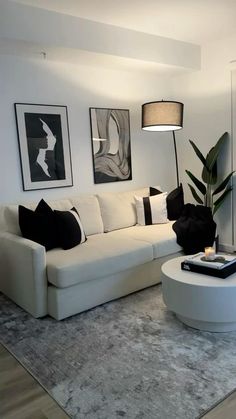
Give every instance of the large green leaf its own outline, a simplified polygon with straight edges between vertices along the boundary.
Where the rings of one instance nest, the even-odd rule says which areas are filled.
[[[201,176],[203,181],[207,184],[208,184],[210,180],[211,174],[205,166],[203,166],[202,173],[202,175]]]
[[[211,181],[211,185],[215,185],[217,182],[218,178],[217,165],[217,160],[213,166],[212,171]]]
[[[213,193],[213,195],[215,195],[223,191],[227,185],[234,172],[233,170],[222,182],[215,190]]]
[[[194,176],[190,171],[186,170],[186,172],[195,185],[204,196],[206,193],[206,189],[205,185]]]
[[[199,196],[191,184],[188,184],[189,187],[195,200],[200,204],[203,204],[203,201]]]
[[[228,134],[226,131],[220,138],[214,147],[211,149],[206,158],[206,165],[209,171],[211,171],[218,157],[220,151],[223,145],[224,145],[228,138]]]
[[[204,166],[205,166],[206,162],[206,159],[205,158],[199,149],[193,141],[189,140],[189,141],[193,148],[196,154],[199,158]]]
[[[207,184],[215,185],[217,182],[217,162],[216,160],[211,170],[205,165],[204,167],[203,165],[202,176],[202,180]],[[213,148],[212,148],[207,155],[206,159],[207,161],[207,159],[212,151],[213,151]]]
[[[215,201],[214,205],[213,216],[216,212],[220,207],[224,201],[225,199],[232,190],[232,187],[228,188],[230,189],[225,190],[221,196]]]

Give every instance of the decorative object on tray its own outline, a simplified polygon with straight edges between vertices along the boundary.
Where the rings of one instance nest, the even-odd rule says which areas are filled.
[[[67,110],[66,106],[43,105],[15,103],[15,110],[17,126],[22,172],[23,186],[24,191],[31,190],[70,186],[73,186],[72,175],[70,148]]]
[[[214,260],[216,256],[215,254],[215,250],[214,247],[205,247],[204,251],[205,255],[203,256],[205,259],[206,260]]]
[[[92,142],[93,164],[94,170],[94,182],[95,184],[119,181],[132,180],[131,155],[130,133],[129,110],[123,109],[91,108],[90,109],[91,136]]]
[[[222,262],[222,264],[225,260],[226,259],[222,256],[215,256],[211,258],[210,258],[207,256],[202,256],[201,260],[204,261],[210,261],[214,263],[218,262]]]
[[[198,190],[203,196],[203,198],[201,197],[193,186],[189,184],[190,189],[195,200],[200,204],[210,207],[212,211],[213,216],[222,204],[227,196],[232,190],[232,186],[228,186],[232,176],[234,172],[232,172],[225,177],[219,185],[217,169],[217,161],[221,151],[228,140],[228,134],[226,131],[220,138],[214,147],[211,148],[206,157],[205,158],[199,149],[194,142],[190,140],[190,144],[191,144],[196,154],[201,161],[203,165],[202,174],[203,183],[197,178],[187,169],[186,172]],[[221,195],[214,200],[215,196],[221,193]],[[214,185],[218,185],[216,189]]]
[[[191,271],[217,277],[225,278],[232,274],[232,273],[236,272],[236,255],[220,254],[215,254],[215,258],[211,260],[207,259],[205,253],[200,252],[195,255],[190,256],[185,259],[181,264],[181,268],[184,270]]]

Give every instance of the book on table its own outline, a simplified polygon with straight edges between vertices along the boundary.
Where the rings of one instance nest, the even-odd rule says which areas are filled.
[[[209,260],[205,259],[205,254],[202,252],[191,256],[187,256],[185,260],[181,264],[181,269],[186,271],[190,271],[207,275],[223,278],[225,278],[232,274],[236,272],[236,255],[220,254],[216,254],[215,259],[213,260]]]
[[[219,253],[215,255],[214,259],[210,260],[205,258],[205,254],[202,252],[197,253],[197,254],[189,256],[186,257],[185,262],[199,265],[201,266],[210,267],[214,269],[222,269],[236,262],[236,255],[222,254]]]

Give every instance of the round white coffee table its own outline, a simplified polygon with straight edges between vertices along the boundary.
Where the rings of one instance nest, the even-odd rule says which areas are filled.
[[[236,273],[224,279],[187,271],[181,270],[181,263],[186,257],[183,256],[166,261],[162,266],[162,282],[163,298],[166,305],[184,323],[194,328],[207,331],[218,332],[236,331]]]

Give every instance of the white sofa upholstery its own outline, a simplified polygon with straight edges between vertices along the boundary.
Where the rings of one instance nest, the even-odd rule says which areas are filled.
[[[18,205],[5,206],[0,208],[0,290],[24,309],[36,317],[41,317],[49,314],[59,320],[108,301],[160,282],[160,269],[162,262],[181,253],[181,249],[176,242],[176,237],[172,227],[172,222],[157,225],[145,226],[136,226],[136,216],[134,200],[134,196],[148,196],[148,187],[143,189],[116,194],[106,193],[96,195],[76,196],[61,200],[48,202],[53,209],[67,210],[74,206],[78,211],[87,237],[87,241],[69,250],[55,249],[46,252],[44,247],[21,236],[18,220]],[[24,204],[28,207],[34,209],[36,204]]]

